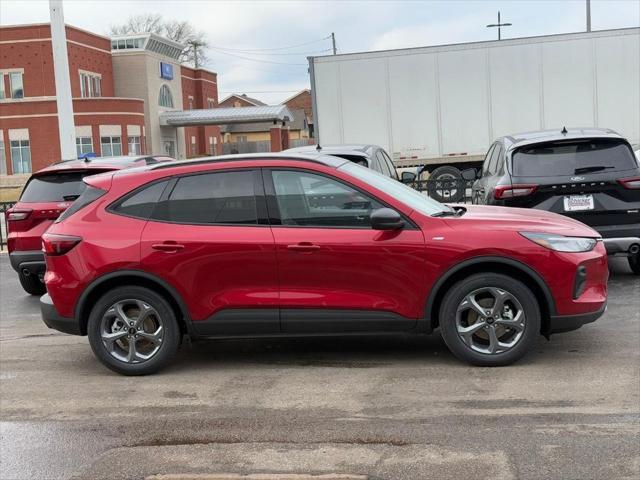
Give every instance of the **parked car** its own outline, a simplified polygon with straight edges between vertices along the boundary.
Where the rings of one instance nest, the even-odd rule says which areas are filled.
[[[129,375],[149,374],[166,365],[183,337],[249,337],[399,333],[428,334],[438,327],[453,354],[475,365],[507,365],[521,358],[540,335],[571,330],[596,319],[605,311],[608,273],[606,252],[597,232],[575,220],[548,212],[480,206],[447,207],[382,174],[335,156],[279,153],[219,157],[145,167],[125,172],[111,172],[83,179],[88,186],[77,201],[42,235],[47,267],[45,278],[48,293],[40,298],[43,320],[49,327],[71,334],[86,335],[97,358],[114,371]],[[334,204],[313,205],[310,200],[318,186],[336,191]]]
[[[497,139],[488,151],[478,180],[474,183],[472,191],[473,203],[480,204],[532,208],[558,213],[580,221],[592,227],[603,237],[608,253],[612,255],[626,255],[634,273],[640,275],[640,167],[628,142],[614,131],[603,129],[564,129],[560,131],[540,131],[507,136]],[[465,178],[473,177],[475,172],[465,171]]]
[[[395,165],[386,151],[381,147],[374,145],[346,144],[342,145],[328,145],[319,147],[315,145],[311,145],[293,148],[286,150],[287,153],[312,154],[322,153],[328,155],[336,156],[364,166],[396,180],[400,180],[404,183],[412,183],[416,178],[416,174],[412,172],[404,172],[399,178]]]
[[[173,159],[161,156],[122,156],[120,157],[99,157],[59,162],[32,174],[25,186],[17,203],[7,211],[8,235],[8,249],[11,266],[17,272],[21,285],[26,292],[33,295],[41,295],[46,292],[42,279],[45,267],[44,256],[42,252],[41,236],[57,217],[70,206],[75,199],[83,192],[86,186],[82,180],[86,176],[119,169],[152,164]]]

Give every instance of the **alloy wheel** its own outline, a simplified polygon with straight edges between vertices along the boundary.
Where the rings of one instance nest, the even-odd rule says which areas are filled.
[[[477,352],[492,355],[506,352],[514,348],[523,336],[526,326],[526,318],[524,310],[521,304],[513,294],[504,289],[493,287],[485,287],[473,291],[466,295],[459,305],[456,312],[456,327],[458,335],[468,347]]]
[[[108,353],[119,361],[133,364],[143,362],[153,357],[160,349],[164,335],[164,327],[162,319],[156,310],[149,304],[140,300],[132,299],[117,301],[107,309],[102,318],[100,326],[100,333],[102,342]]]

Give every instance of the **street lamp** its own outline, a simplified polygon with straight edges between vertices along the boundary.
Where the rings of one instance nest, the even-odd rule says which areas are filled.
[[[491,28],[492,27],[497,27],[498,29],[498,40],[501,40],[501,27],[509,26],[513,26],[512,25],[511,23],[501,23],[501,15],[499,10],[498,13],[498,23],[496,24],[490,24],[485,27]]]

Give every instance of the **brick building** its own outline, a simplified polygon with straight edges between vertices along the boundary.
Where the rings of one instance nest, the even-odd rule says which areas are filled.
[[[242,107],[261,106],[265,106],[265,103],[255,98],[249,97],[245,94],[233,94],[228,96],[220,102],[219,106],[224,108],[225,107]]]
[[[151,34],[109,38],[66,25],[67,46],[73,101],[77,154],[92,152],[103,156],[148,153],[168,153],[178,158],[215,153],[220,140],[218,127],[205,126],[180,128],[161,127],[157,118],[161,111],[216,107],[218,102],[216,73],[182,66],[177,61],[183,46]],[[61,159],[60,153],[50,24],[0,27],[0,174],[30,173]]]

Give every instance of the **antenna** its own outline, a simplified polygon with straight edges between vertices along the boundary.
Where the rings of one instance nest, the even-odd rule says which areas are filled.
[[[561,132],[564,135],[566,135],[568,132],[565,125],[564,127],[563,125],[563,128]]]
[[[320,144],[318,143],[316,147],[316,149],[318,152],[321,151],[322,148]]]

